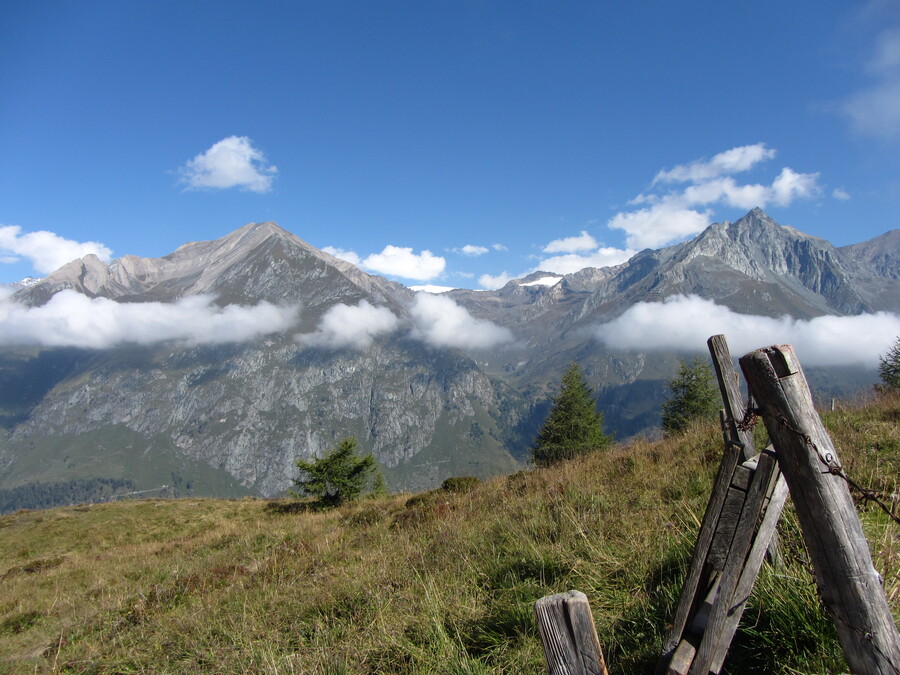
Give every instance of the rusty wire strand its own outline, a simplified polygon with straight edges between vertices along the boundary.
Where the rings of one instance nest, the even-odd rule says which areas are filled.
[[[823,454],[809,435],[795,428],[783,414],[777,413],[774,416],[780,425],[800,437],[807,445],[812,447],[819,459],[826,467],[824,473],[835,475],[843,479],[851,489],[857,491],[864,502],[872,502],[882,509],[888,517],[896,523],[900,525],[900,517],[893,513],[892,509],[880,499],[876,491],[862,486],[848,476],[842,466],[836,461],[836,457],[831,452]],[[738,430],[749,431],[756,424],[761,417],[771,414],[761,409],[754,407],[752,396],[747,403],[743,419],[737,423]]]

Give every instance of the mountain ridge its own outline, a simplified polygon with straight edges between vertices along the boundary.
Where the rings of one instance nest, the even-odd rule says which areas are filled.
[[[20,305],[39,306],[64,289],[121,303],[176,302],[195,293],[214,296],[218,305],[297,304],[301,318],[290,331],[231,345],[124,345],[103,350],[0,348],[0,372],[6,393],[0,401],[0,488],[31,482],[95,477],[132,479],[141,455],[164,463],[208,466],[258,494],[273,495],[289,486],[295,457],[317,455],[346,435],[352,435],[382,463],[394,488],[426,488],[453,474],[487,475],[513,470],[528,458],[530,441],[565,365],[578,360],[595,388],[608,425],[622,437],[655,427],[666,380],[676,369],[677,353],[615,350],[596,340],[596,327],[619,317],[638,303],[659,302],[675,296],[697,295],[744,314],[806,318],[900,310],[900,238],[892,234],[838,249],[826,241],[777,224],[757,208],[733,223],[715,223],[691,240],[668,248],[642,251],[620,265],[565,274],[535,272],[496,291],[454,290],[441,295],[471,317],[507,329],[513,340],[467,350],[427,342],[408,329],[376,334],[366,349],[298,341],[294,335],[316,331],[325,313],[339,305],[387,310],[398,320],[409,322],[419,300],[412,290],[322,252],[272,222],[249,224],[215,241],[186,243],[163,258],[122,257],[107,264],[91,256],[70,263],[12,296]],[[115,476],[86,474],[95,460]],[[126,454],[128,462],[112,462],[110,453]],[[555,283],[535,283],[544,277],[556,277]],[[475,330],[464,322],[455,332]]]

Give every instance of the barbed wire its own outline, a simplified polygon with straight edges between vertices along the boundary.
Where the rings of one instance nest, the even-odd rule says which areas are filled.
[[[775,417],[780,425],[798,436],[809,446],[814,450],[818,458],[826,467],[824,473],[835,475],[843,479],[851,489],[859,493],[860,497],[864,503],[872,502],[882,509],[888,517],[896,523],[900,525],[900,518],[893,511],[880,497],[880,492],[864,487],[849,477],[843,467],[837,460],[836,456],[830,452],[823,453],[809,435],[796,428],[780,413],[776,413]],[[736,423],[737,428],[742,431],[751,431],[760,418],[770,413],[754,406],[752,395],[747,402],[742,420]]]

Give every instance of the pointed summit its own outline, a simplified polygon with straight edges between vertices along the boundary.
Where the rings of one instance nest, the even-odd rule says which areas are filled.
[[[92,297],[101,296],[121,301],[138,302],[154,301],[171,302],[188,295],[214,294],[219,304],[255,304],[261,301],[277,303],[302,303],[310,315],[336,301],[344,301],[354,304],[364,298],[375,304],[403,304],[398,300],[411,292],[398,284],[365,273],[345,261],[339,260],[315,248],[272,221],[248,224],[216,240],[189,242],[162,258],[143,258],[128,255],[107,264],[92,256],[71,262],[33,286],[19,291],[15,298],[27,305],[42,305],[60,290],[72,289]]]

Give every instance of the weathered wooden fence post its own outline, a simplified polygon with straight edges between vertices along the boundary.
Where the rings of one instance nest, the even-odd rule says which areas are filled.
[[[900,673],[900,640],[878,574],[874,568],[868,546],[833,444],[815,410],[808,386],[792,347],[780,345],[754,351],[741,357],[740,364],[777,453],[779,465],[787,481],[813,565],[820,595],[836,627],[839,639],[851,670],[857,673],[893,675]]]
[[[584,593],[577,591],[564,593],[543,597],[535,603],[535,610],[539,632],[544,650],[549,675],[608,675],[587,598]]]

